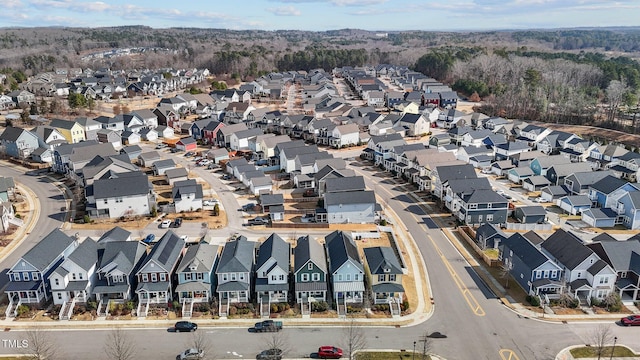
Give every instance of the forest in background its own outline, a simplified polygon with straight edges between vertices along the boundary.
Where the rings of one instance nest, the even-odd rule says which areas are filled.
[[[247,81],[271,71],[306,70],[322,68],[328,71],[336,67],[370,65],[386,63],[407,66],[449,84],[462,95],[474,100],[483,100],[481,111],[491,115],[573,124],[590,124],[636,132],[636,117],[640,79],[640,28],[613,28],[468,32],[437,32],[411,31],[383,33],[351,29],[320,32],[298,31],[273,31],[182,28],[158,29],[142,26],[127,26],[106,28],[44,28],[0,29],[0,69],[9,77],[0,92],[11,90],[31,75],[61,67],[131,69],[172,67],[177,68],[207,68],[214,74],[224,74]],[[145,47],[153,50],[129,56],[83,60],[91,53],[131,47]]]

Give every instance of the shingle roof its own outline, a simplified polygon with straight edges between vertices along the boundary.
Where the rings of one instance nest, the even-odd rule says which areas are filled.
[[[280,205],[284,204],[284,198],[283,194],[264,194],[260,195],[260,204],[263,206]]]
[[[483,203],[506,203],[507,201],[503,196],[490,189],[481,189],[473,191],[470,195],[464,197],[463,201],[468,204]]]
[[[266,263],[269,259],[273,258],[278,266],[282,268],[285,272],[289,272],[290,262],[290,244],[285,241],[277,234],[273,233],[260,245],[256,264],[256,268],[259,268]]]
[[[294,252],[294,272],[296,273],[311,260],[315,265],[317,267],[326,273],[327,271],[327,267],[326,258],[323,246],[316,240],[308,235],[298,238]]]
[[[99,270],[104,271],[109,264],[113,264],[117,269],[125,274],[130,274],[136,267],[139,262],[146,254],[146,246],[137,241],[114,241],[104,244],[104,249],[98,251],[99,257]]]
[[[574,235],[561,229],[559,229],[542,243],[540,246],[548,252],[562,264],[571,270],[572,270],[593,254],[593,250],[584,245],[580,239]]]
[[[189,246],[175,272],[192,272],[191,268],[196,267],[193,272],[204,273],[208,273],[212,271],[217,255],[219,246],[208,244],[200,243],[195,245]]]
[[[524,237],[520,233],[515,233],[502,241],[501,246],[507,247],[524,263],[528,266],[531,271],[535,269],[549,260],[546,256]]]
[[[62,232],[60,229],[54,229],[22,256],[23,259],[40,271],[42,271],[50,265],[54,259],[61,255],[64,250],[76,240]]]
[[[599,259],[587,270],[590,274],[595,275],[597,274],[608,265],[606,262],[600,259]]]
[[[130,237],[132,233],[129,231],[122,228],[118,226],[116,226],[109,230],[100,237],[98,241],[102,243],[102,242],[123,241],[127,241]]]
[[[93,182],[93,192],[95,200],[101,199],[126,196],[143,195],[149,193],[151,185],[146,174],[138,171],[126,174],[126,173],[118,174],[122,177],[106,179],[100,179]]]
[[[356,267],[361,271],[363,271],[362,263],[361,263],[357,248],[350,234],[341,231],[335,231],[325,236],[325,241],[329,264],[329,270],[331,274],[335,273],[345,262],[351,260]]]
[[[628,182],[611,175],[608,175],[602,179],[592,184],[590,187],[604,194],[609,194],[622,186]]]
[[[236,239],[227,242],[224,246],[216,272],[217,273],[248,272],[252,271],[255,246],[255,242],[249,242],[246,237],[241,236]]]
[[[363,176],[353,176],[351,177],[344,177],[328,178],[325,183],[326,192],[328,193],[335,192],[354,191],[365,190],[365,182]]]
[[[372,275],[373,274],[402,274],[402,268],[395,253],[391,247],[372,247],[364,249],[364,256]]]
[[[325,206],[353,204],[376,204],[375,193],[372,191],[345,191],[347,192],[327,193],[325,195]]]
[[[468,164],[464,164],[460,165],[450,165],[436,166],[435,169],[436,170],[441,183],[444,183],[449,180],[456,179],[468,179],[477,178],[477,175],[472,165]]]
[[[172,231],[168,230],[153,247],[141,265],[141,268],[152,261],[162,268],[166,273],[171,273],[185,245],[185,241]]]
[[[98,259],[98,252],[97,254],[98,245],[96,241],[89,237],[84,240],[67,258],[84,270],[89,270],[92,266],[96,264]]]
[[[624,241],[618,241],[614,239],[613,241],[601,241],[592,243],[588,245],[591,248],[607,262],[618,272],[633,270],[640,276],[640,240],[635,239],[631,239]]]

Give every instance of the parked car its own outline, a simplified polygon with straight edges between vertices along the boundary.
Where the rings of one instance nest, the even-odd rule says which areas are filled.
[[[190,242],[189,241],[189,236],[187,235],[183,235],[179,237],[186,243]]]
[[[174,328],[176,332],[191,332],[196,331],[198,327],[197,324],[189,321],[179,321],[175,323]]]
[[[343,355],[343,350],[340,348],[333,346],[321,346],[318,350],[318,358],[327,359],[338,359],[342,357]]]
[[[204,158],[201,156],[197,156],[193,158],[194,162],[198,162],[202,160]]]
[[[161,221],[160,227],[164,229],[169,228],[171,225],[172,221],[168,219]]]
[[[220,168],[220,165],[212,162],[213,163],[208,164],[207,169],[215,169]]]
[[[173,147],[175,148],[171,148],[170,152],[172,153],[176,153],[181,151],[180,149]]]
[[[175,228],[179,228],[182,225],[183,219],[179,217],[175,219],[173,224]]]
[[[225,180],[231,180],[231,178],[232,178],[230,174],[226,174],[222,176],[222,179]]]
[[[256,357],[257,360],[281,360],[282,358],[282,353],[283,353],[281,349],[274,348],[274,349],[265,350],[258,354]]]
[[[631,316],[623,317],[620,322],[624,326],[640,326],[640,315],[629,315]]]
[[[211,162],[211,160],[207,159],[203,159],[201,160],[196,164],[200,166],[205,166],[210,164]]]
[[[535,202],[542,203],[546,202],[545,199],[542,198],[542,197],[538,197],[534,199]]]
[[[167,147],[167,144],[163,143],[160,143],[156,145],[156,149],[162,149]]]
[[[218,203],[218,200],[216,199],[212,199],[210,200],[203,200],[203,206],[216,206],[214,205]]]
[[[253,203],[250,203],[243,205],[240,210],[241,211],[243,211],[248,212],[253,210],[255,206],[255,204]]]
[[[249,219],[247,223],[248,226],[261,225],[267,225],[269,224],[269,220],[261,217],[255,217],[257,218]]]
[[[202,350],[197,349],[193,348],[191,348],[184,351],[178,355],[176,356],[176,360],[196,360],[203,359],[204,357],[204,351]]]
[[[316,196],[315,191],[314,189],[308,189],[303,193],[303,197],[312,197]]]
[[[148,234],[143,240],[143,242],[147,244],[152,243],[155,239],[155,235],[153,234]]]
[[[263,320],[265,321],[255,323],[253,328],[255,332],[277,332],[281,330],[282,330],[283,324],[281,321],[267,320]]]
[[[191,151],[187,152],[183,155],[186,157],[190,157],[195,155],[195,153]]]
[[[316,219],[315,214],[305,214],[301,219],[302,222],[305,223],[315,223],[316,221]]]

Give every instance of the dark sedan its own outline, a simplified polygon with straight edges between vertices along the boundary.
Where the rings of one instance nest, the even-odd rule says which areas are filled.
[[[180,321],[175,324],[174,328],[176,332],[191,332],[195,331],[199,327],[195,323],[187,321]]]

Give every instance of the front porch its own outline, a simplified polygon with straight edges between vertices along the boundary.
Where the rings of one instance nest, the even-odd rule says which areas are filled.
[[[593,291],[593,287],[590,285],[586,279],[578,279],[570,283],[570,292],[574,298],[579,300],[581,305],[586,305],[584,304],[590,305]]]
[[[210,292],[211,285],[209,284],[198,282],[190,282],[188,283],[179,284],[176,288],[175,291],[178,295],[179,302],[188,301],[201,301],[208,302],[211,297],[211,290]]]
[[[392,302],[397,303],[401,302],[403,298],[404,293],[404,289],[401,284],[393,283],[380,283],[372,286],[372,291],[374,295],[374,304],[388,304]]]
[[[343,283],[337,282],[334,285],[334,299],[338,304],[343,303],[362,303],[364,298],[364,282],[341,282]]]
[[[312,298],[316,301],[326,301],[327,287],[326,282],[310,282],[306,283],[296,283],[295,286],[296,302],[301,303],[305,302],[307,298]]]
[[[633,304],[634,302],[638,300],[638,296],[640,295],[640,289],[637,285],[632,283],[629,278],[624,278],[617,281],[616,285],[616,289],[623,303]]]
[[[533,282],[531,286],[530,295],[535,295],[541,297],[539,298],[547,297],[550,299],[556,299],[560,297],[564,290],[564,286],[560,282],[556,280],[546,279],[540,279]]]
[[[32,304],[40,303],[48,299],[42,282],[38,281],[25,281],[23,282],[10,282],[5,291],[9,299],[15,299],[21,303]]]

